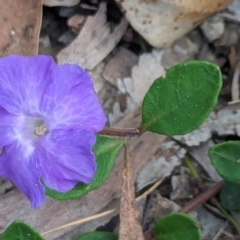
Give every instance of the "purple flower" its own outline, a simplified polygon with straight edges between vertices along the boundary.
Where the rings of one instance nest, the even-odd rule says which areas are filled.
[[[89,75],[77,65],[67,64],[58,66],[51,57],[44,56],[30,57],[13,56],[15,55],[0,59],[0,146],[1,150],[0,159],[0,176],[10,180],[28,197],[32,204],[32,207],[37,207],[43,203],[45,198],[44,187],[41,182],[42,181],[50,188],[60,192],[65,192],[72,189],[79,181],[87,184],[91,182],[94,176],[96,169],[95,159],[92,149],[96,139],[95,134],[103,129],[106,122],[106,118],[93,87],[93,83]]]

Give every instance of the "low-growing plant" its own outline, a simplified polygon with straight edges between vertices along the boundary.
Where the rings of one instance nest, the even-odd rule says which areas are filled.
[[[69,64],[57,66],[50,57],[41,56],[35,57],[26,57],[11,56],[0,59],[0,116],[4,123],[0,128],[2,134],[0,143],[2,150],[0,157],[0,176],[11,180],[26,196],[31,202],[33,207],[38,207],[44,204],[45,194],[59,200],[64,200],[78,198],[100,187],[107,179],[113,166],[117,153],[128,137],[137,137],[147,131],[169,136],[186,134],[197,128],[209,115],[217,103],[218,97],[222,84],[222,79],[219,67],[206,61],[191,61],[179,64],[169,69],[165,75],[156,79],[146,94],[142,104],[142,120],[140,126],[132,129],[118,129],[110,128],[104,129],[106,118],[93,88],[93,84],[89,75],[78,66]],[[211,160],[221,176],[230,184],[234,193],[240,182],[240,142],[227,142],[213,147],[210,151]],[[200,239],[200,229],[194,220],[186,215],[177,213],[166,216],[157,222],[154,231],[156,238],[163,240],[175,240]],[[0,240],[21,239],[43,239],[38,233],[21,221],[14,221],[1,235]],[[101,239],[110,240],[117,239],[116,235],[109,233],[100,233],[96,232],[85,234],[77,239],[82,240]],[[222,195],[223,203],[226,196],[223,187]],[[238,209],[237,204],[228,208]]]

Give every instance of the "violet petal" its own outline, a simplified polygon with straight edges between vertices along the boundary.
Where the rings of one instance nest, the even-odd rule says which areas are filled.
[[[30,146],[21,145],[17,143],[15,143],[4,147],[2,152],[0,156],[0,176],[10,180],[18,187],[20,191],[24,193],[32,203],[32,207],[38,207],[43,203],[45,199],[44,186],[40,182],[41,171],[38,167],[36,163],[36,159],[37,157],[34,151],[29,152],[27,148]]]
[[[52,57],[45,56],[27,57],[19,56],[15,55],[11,55],[11,56],[0,58],[0,106],[4,107],[8,112],[15,114],[19,114],[34,115],[39,114],[39,107],[46,85],[49,81],[49,73],[54,66],[56,65]]]
[[[0,107],[0,144],[0,148],[1,148],[6,145],[8,145],[16,141],[17,137],[14,131],[14,127],[19,124],[19,118],[21,118],[21,117],[11,114],[4,109],[5,108]]]
[[[92,152],[92,146],[95,141],[95,135],[85,130],[79,129],[71,129],[69,130],[54,130],[52,131],[42,138],[37,149],[38,149],[38,163],[42,171],[42,178],[45,184],[50,188],[60,192],[64,192],[72,189],[78,182],[89,183],[91,182],[94,176],[96,169],[96,165],[94,155]]]
[[[95,132],[102,130],[106,122],[106,118],[103,111],[97,95],[94,90],[92,81],[88,73],[78,66],[76,65],[65,64],[59,66],[52,71],[51,82],[47,86],[45,90],[41,107],[44,116],[46,120],[46,124],[50,130],[55,129],[83,128]]]

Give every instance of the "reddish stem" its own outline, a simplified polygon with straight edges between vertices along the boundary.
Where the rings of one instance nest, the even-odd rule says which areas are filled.
[[[213,196],[218,193],[223,185],[224,182],[222,181],[220,182],[219,182],[212,187],[207,190],[189,202],[179,211],[185,213],[186,213],[190,211],[200,204],[204,203],[205,202],[211,198]]]
[[[128,128],[124,129],[116,128],[105,128],[98,134],[103,135],[113,137],[136,137],[140,136],[140,133],[138,129],[134,128]]]

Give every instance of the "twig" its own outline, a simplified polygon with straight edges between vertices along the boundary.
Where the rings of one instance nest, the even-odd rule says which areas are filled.
[[[220,236],[223,232],[225,228],[227,225],[228,221],[227,220],[219,230],[218,232],[212,240],[218,240],[218,236],[219,238]]]
[[[45,235],[50,233],[53,232],[69,227],[76,225],[80,225],[80,224],[84,223],[100,218],[108,215],[117,211],[117,209],[112,209],[107,211],[88,217],[78,220],[75,221],[61,226],[55,228],[48,231],[42,233],[41,235]]]
[[[239,230],[240,230],[240,224],[226,211],[217,200],[216,198],[213,198],[212,201],[216,206],[224,215],[226,219],[230,222]]]
[[[198,205],[203,203],[209,199],[217,193],[219,192],[223,184],[223,181],[220,182],[216,184],[212,187],[205,191],[205,192],[198,196],[194,199],[187,203],[180,211],[181,212],[186,213],[190,211]]]
[[[73,226],[78,225],[94,220],[108,215],[116,212],[117,214],[118,210],[119,209],[115,208],[92,216],[77,220],[63,225],[47,231],[42,233],[41,235],[45,235],[62,229]],[[162,183],[164,179],[162,179],[157,182],[149,189],[141,195],[135,199],[137,200],[135,201],[139,201],[144,198],[145,198],[152,192]]]
[[[156,182],[153,186],[143,193],[143,194],[136,198],[137,201],[139,201],[145,198],[151,193],[159,186],[161,185],[164,180],[165,179],[160,179],[160,180]]]

